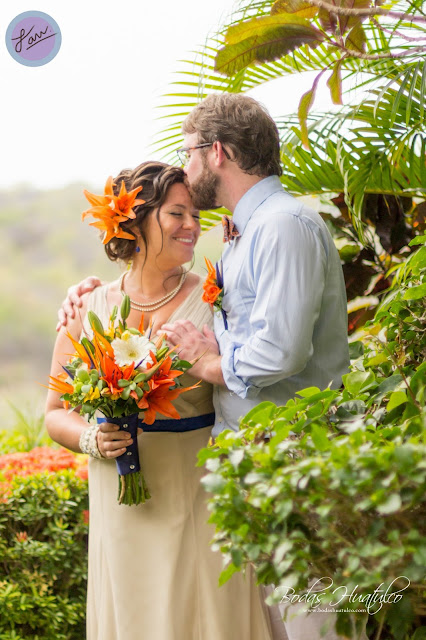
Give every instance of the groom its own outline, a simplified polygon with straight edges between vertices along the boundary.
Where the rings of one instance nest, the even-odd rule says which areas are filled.
[[[307,387],[340,387],[342,374],[348,369],[347,317],[345,287],[339,257],[322,217],[285,192],[279,179],[281,174],[279,137],[276,125],[265,109],[250,97],[239,94],[210,95],[196,106],[183,123],[184,145],[179,154],[184,160],[187,183],[195,208],[203,210],[224,206],[233,214],[232,222],[228,219],[225,226],[226,246],[223,255],[223,312],[215,313],[213,333],[206,326],[201,334],[191,322],[184,320],[162,326],[170,342],[180,345],[179,356],[190,361],[202,355],[190,374],[215,384],[214,399],[216,418],[213,436],[226,428],[238,429],[240,418],[261,401],[268,400],[282,406],[298,391]],[[293,617],[285,625],[289,640],[320,640],[320,628],[326,617],[323,613]],[[280,619],[276,624],[275,638],[287,638]],[[332,629],[323,637],[327,640],[338,640]]]
[[[275,123],[263,107],[252,98],[239,94],[210,95],[195,107],[183,123],[184,147],[178,152],[186,158],[184,169],[194,206],[202,210],[223,206],[233,213],[232,221],[227,221],[225,233],[228,242],[223,253],[223,312],[214,313],[214,334],[206,326],[202,334],[189,322],[184,320],[162,326],[171,343],[180,345],[179,353],[182,358],[192,360],[204,354],[190,373],[215,385],[214,399],[216,418],[213,435],[226,428],[238,429],[239,419],[260,402],[266,399],[282,406],[301,389],[312,386],[337,388],[341,385],[341,377],[348,369],[347,315],[345,286],[339,256],[322,217],[285,192],[278,177],[281,173],[279,136]]]

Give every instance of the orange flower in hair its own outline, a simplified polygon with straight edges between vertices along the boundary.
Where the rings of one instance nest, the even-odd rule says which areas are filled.
[[[144,199],[136,199],[137,194],[144,188],[139,186],[128,193],[123,179],[122,181],[119,194],[116,196],[113,191],[113,179],[110,175],[106,183],[104,191],[104,195],[96,195],[84,190],[84,194],[92,206],[82,214],[82,219],[89,215],[98,220],[89,224],[105,232],[102,244],[106,244],[114,237],[134,240],[136,238],[131,234],[126,232],[120,227],[120,223],[136,217],[132,207],[145,203]]]

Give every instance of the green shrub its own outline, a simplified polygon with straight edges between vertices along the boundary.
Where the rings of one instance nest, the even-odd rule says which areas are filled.
[[[271,602],[293,592],[301,594],[312,580],[328,576],[338,586],[365,597],[381,585],[393,591],[402,590],[399,601],[370,607],[370,629],[376,640],[420,640],[426,630],[420,623],[425,614],[426,518],[426,411],[425,407],[426,353],[426,313],[425,300],[426,246],[422,246],[405,261],[394,275],[393,287],[365,332],[363,341],[351,345],[353,361],[342,390],[304,389],[283,408],[264,401],[243,418],[239,433],[227,431],[220,434],[213,446],[200,452],[198,460],[210,470],[203,480],[206,489],[214,494],[210,501],[211,521],[216,524],[215,546],[224,553],[228,565],[221,576],[223,582],[249,562],[254,565],[259,582],[278,586]],[[349,634],[349,614],[341,610],[337,617],[337,631]],[[346,609],[358,609],[361,603],[344,600],[342,604]],[[364,614],[357,614],[359,626]],[[412,244],[424,243],[425,236]]]
[[[50,450],[50,454],[45,453],[47,471],[27,475],[31,470],[22,465],[11,474],[11,466],[6,465],[0,473],[1,486],[0,507],[0,604],[0,640],[80,640],[85,637],[85,613],[87,570],[87,549],[88,519],[87,482],[84,478],[86,472],[76,463],[76,468],[62,469],[66,455],[77,458],[60,450]],[[32,457],[41,456],[48,448],[39,448]],[[60,458],[59,471],[55,467],[55,455]],[[30,458],[30,454],[12,454]]]

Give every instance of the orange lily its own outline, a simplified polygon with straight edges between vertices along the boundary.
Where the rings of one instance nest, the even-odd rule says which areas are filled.
[[[113,194],[113,190],[112,188],[114,184],[112,176],[107,179],[106,185],[104,189],[104,196],[99,196],[92,193],[84,189],[84,194],[87,199],[92,206],[93,207],[100,207],[109,206],[112,200]],[[82,214],[83,218],[91,212],[91,208]]]
[[[103,244],[107,244],[113,237],[135,240],[135,236],[126,232],[120,228],[120,222],[125,221],[127,218],[116,216],[112,220],[108,215],[98,222],[89,223],[90,226],[93,226],[106,233],[102,241]]]
[[[177,398],[180,394],[200,386],[198,381],[196,384],[190,387],[173,389],[171,390],[164,385],[159,386],[146,394],[138,403],[138,407],[145,411],[143,421],[146,424],[153,424],[157,413],[170,418],[178,419],[181,417],[173,405],[171,401]]]
[[[112,199],[114,203],[114,211],[120,215],[129,218],[134,218],[137,216],[133,211],[132,207],[145,203],[145,200],[141,199],[136,199],[137,194],[144,188],[139,186],[128,193],[123,179],[122,181],[119,194],[118,196],[112,195]]]
[[[160,366],[154,375],[148,382],[153,390],[162,385],[174,386],[175,382],[175,379],[184,373],[181,371],[175,370],[171,370],[172,363],[172,359],[168,356]],[[156,364],[148,366],[147,369],[148,371]]]
[[[141,199],[136,199],[136,195],[141,191],[143,187],[139,187],[128,193],[124,181],[121,184],[119,195],[115,196],[113,190],[114,183],[112,177],[108,177],[104,191],[104,196],[99,196],[91,193],[86,190],[83,192],[88,200],[93,206],[82,214],[83,221],[88,214],[99,220],[89,224],[105,232],[103,240],[103,244],[107,243],[114,237],[129,239],[134,240],[134,236],[121,229],[120,223],[136,217],[132,207],[146,202]]]
[[[101,367],[104,374],[101,378],[103,380],[107,383],[109,391],[111,395],[120,395],[123,391],[123,389],[118,387],[118,381],[122,379],[128,380],[134,371],[134,363],[122,369],[106,354],[102,354],[101,359]]]

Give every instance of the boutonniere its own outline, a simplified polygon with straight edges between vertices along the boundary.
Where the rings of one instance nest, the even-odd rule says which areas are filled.
[[[225,329],[228,329],[227,323],[226,314],[222,307],[222,301],[224,293],[223,286],[223,279],[222,264],[219,268],[218,262],[214,267],[211,261],[205,258],[205,260],[208,271],[206,279],[203,285],[203,293],[202,300],[210,305],[215,311],[221,311],[224,321]]]

